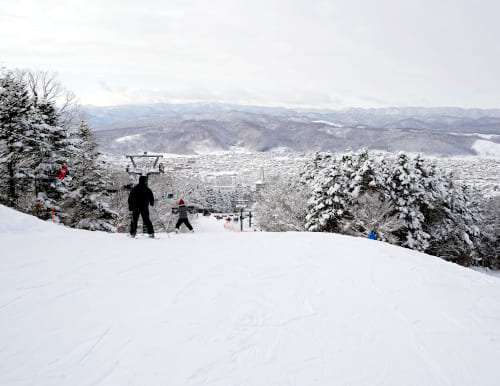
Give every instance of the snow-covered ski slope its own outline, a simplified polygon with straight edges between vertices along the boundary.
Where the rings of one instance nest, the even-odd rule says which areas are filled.
[[[0,206],[0,385],[174,385],[397,385],[482,386],[499,384],[500,334],[500,280],[432,257],[372,240],[317,233],[241,233],[224,231],[221,223],[211,219],[199,219],[195,234],[161,235],[159,240],[129,239],[124,235],[70,230]]]

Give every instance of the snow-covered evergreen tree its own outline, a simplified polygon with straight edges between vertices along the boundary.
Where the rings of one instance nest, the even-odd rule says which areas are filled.
[[[58,124],[59,120],[59,116],[56,106],[51,102],[47,100],[39,100],[35,99],[34,108],[34,127],[37,133],[37,140],[39,147],[39,156],[38,163],[34,170],[35,174],[36,194],[36,205],[34,212],[38,217],[47,219],[50,215],[51,208],[54,207],[58,214],[58,217],[64,217],[60,210],[60,205],[64,199],[65,194],[68,192],[67,186],[72,178],[59,178],[58,169],[68,163],[72,149],[69,144],[67,131]]]
[[[375,157],[364,150],[354,153],[348,153],[336,158],[330,154],[318,154],[304,167],[303,180],[310,184],[312,191],[306,225],[308,230],[334,232],[356,235],[366,235],[376,227],[380,239],[410,248],[434,254],[465,265],[476,264],[485,258],[485,249],[481,247],[485,239],[484,217],[484,200],[471,189],[465,186],[455,186],[451,177],[439,171],[434,164],[427,161],[421,156],[411,157],[404,153],[400,153],[393,159],[389,157]],[[495,240],[492,236],[487,240]]]
[[[321,231],[345,233],[349,228],[351,232],[355,228],[352,223],[355,219],[352,212],[354,202],[364,193],[377,190],[378,178],[375,172],[373,161],[365,148],[356,153],[351,152],[344,154],[338,159],[327,153],[318,153],[313,161],[307,164],[302,177],[305,182],[312,183],[312,195],[309,201],[309,212],[306,218],[306,228],[311,231]]]
[[[98,145],[94,135],[89,126],[84,122],[82,122],[74,134],[73,144],[78,149],[73,159],[72,172],[71,190],[64,204],[64,210],[70,214],[67,218],[66,223],[71,226],[82,229],[107,231],[112,232],[116,231],[116,219],[119,215],[109,207],[108,200],[108,194],[106,190],[107,178],[104,162],[100,157],[98,150]]]
[[[495,269],[500,269],[500,196],[490,197],[484,204],[483,211],[483,220],[481,228],[480,239],[481,237],[480,252],[481,259],[479,262],[480,265]]]
[[[305,169],[302,175],[303,181],[309,185],[312,193],[308,201],[308,213],[306,217],[306,229],[310,231],[327,232],[339,232],[341,228],[340,221],[343,217],[346,210],[347,201],[345,196],[341,190],[343,177],[340,170],[339,164],[331,153],[316,153],[314,159],[305,165]],[[347,161],[349,156],[345,155],[343,160]]]
[[[425,188],[425,180],[421,168],[416,167],[414,160],[404,153],[399,153],[394,163],[390,166],[390,170],[384,174],[389,177],[386,183],[386,190],[387,194],[394,203],[396,211],[405,224],[397,233],[398,239],[402,240],[402,245],[412,249],[424,251],[428,248],[430,235],[425,230],[425,217],[424,212],[432,199],[431,197],[432,193]]]
[[[60,94],[59,84],[52,75],[45,73],[34,73],[27,71],[13,71],[1,70],[0,75],[0,202],[27,212],[31,212],[42,218],[49,218],[53,207],[59,220],[69,225],[89,229],[114,230],[114,224],[110,227],[115,216],[103,198],[106,193],[103,169],[98,157],[97,144],[89,128],[82,122],[74,133],[73,144],[68,139],[68,129],[74,122],[75,108],[68,109],[68,98],[61,108],[56,105],[56,100]],[[63,179],[58,177],[58,169],[67,164],[73,157],[75,164],[70,166],[70,176]]]
[[[34,187],[33,180],[33,170],[36,165],[36,154],[39,154],[36,139],[36,132],[32,122],[33,102],[25,85],[12,71],[2,70],[0,74],[0,192],[0,202],[9,206],[20,209],[19,201],[31,193]]]
[[[434,213],[428,227],[432,242],[426,252],[437,255],[464,265],[477,265],[482,259],[481,246],[481,231],[480,227],[482,223],[484,205],[483,200],[475,191],[465,185],[456,186],[451,175],[440,180],[442,193],[433,209]]]

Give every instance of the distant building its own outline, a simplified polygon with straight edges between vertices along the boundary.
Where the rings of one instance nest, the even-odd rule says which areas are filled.
[[[255,182],[255,186],[256,192],[259,192],[264,189],[265,185],[265,182],[261,180]]]
[[[257,181],[255,183],[256,192],[259,192],[264,189],[265,185],[264,174],[264,169],[262,166],[260,169],[260,179]]]

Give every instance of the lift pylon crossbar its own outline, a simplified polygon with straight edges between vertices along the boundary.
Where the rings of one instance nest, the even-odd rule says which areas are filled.
[[[127,158],[129,158],[134,168],[127,167],[126,171],[130,174],[137,174],[145,176],[152,174],[159,174],[163,172],[163,168],[162,168],[161,164],[158,164],[159,159],[163,157],[162,155],[152,155],[145,153],[146,154],[130,155],[126,155]],[[140,158],[154,158],[154,165],[150,168],[139,168],[136,163],[136,160]]]

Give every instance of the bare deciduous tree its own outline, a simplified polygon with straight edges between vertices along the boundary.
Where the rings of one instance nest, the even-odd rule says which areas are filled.
[[[254,208],[257,221],[262,229],[268,231],[305,231],[305,220],[307,213],[307,202],[309,194],[306,186],[293,177],[285,177],[273,176],[272,183],[268,183],[260,193]]]
[[[26,83],[31,93],[34,97],[35,106],[41,101],[48,101],[56,105],[59,118],[59,125],[69,131],[77,128],[82,120],[79,103],[74,93],[66,89],[58,79],[57,73],[44,70],[37,70],[25,69],[18,71],[19,75]]]
[[[387,199],[383,200],[377,192],[367,192],[358,198],[357,202],[352,209],[353,219],[350,221],[345,221],[343,225],[343,229],[346,234],[359,235],[367,236],[372,230],[379,240],[388,242],[392,244],[400,244],[394,233],[403,227],[406,223],[395,212],[393,202]]]

